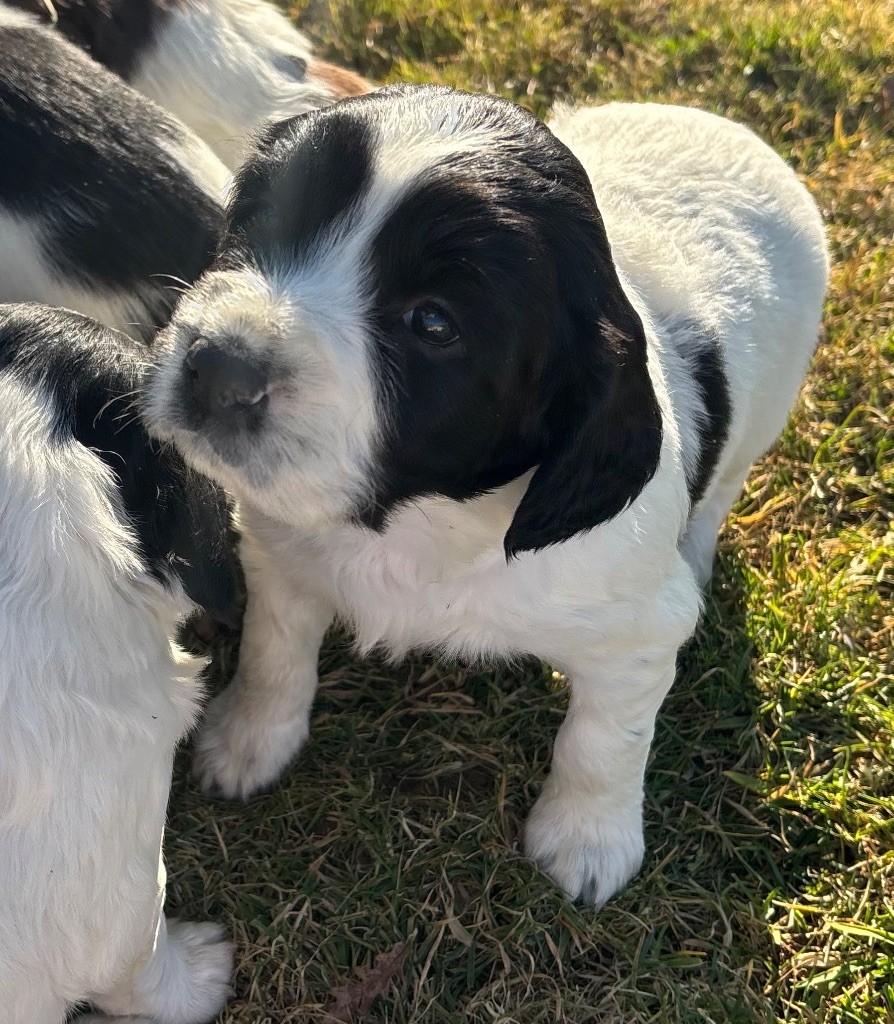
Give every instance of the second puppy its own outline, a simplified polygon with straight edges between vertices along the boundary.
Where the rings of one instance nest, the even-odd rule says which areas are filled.
[[[216,609],[231,602],[236,571],[226,539],[227,511],[219,491],[185,467],[177,454],[150,441],[134,412],[134,393],[143,378],[142,352],[135,342],[74,313],[34,305],[0,306],[0,1006],[5,1024],[63,1024],[69,1007],[84,999],[111,1014],[135,1014],[161,1024],[201,1024],[217,1015],[228,993],[232,950],[217,925],[167,921],[163,915],[164,873],[160,852],[175,744],[195,718],[201,664],[170,642],[178,621],[194,601]]]

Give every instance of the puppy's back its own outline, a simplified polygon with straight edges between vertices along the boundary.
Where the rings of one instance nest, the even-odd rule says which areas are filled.
[[[183,283],[191,281],[205,268],[215,248],[222,221],[221,203],[228,173],[206,147],[178,122],[66,41],[19,12],[0,6],[0,247],[0,301],[36,300],[74,307],[120,329],[131,327],[147,337],[167,316]]]
[[[134,438],[121,444],[98,421],[85,432],[84,425],[98,401],[115,417],[135,418],[133,406],[112,411],[118,399],[131,395],[107,385],[130,379],[127,348],[120,350],[120,380],[103,372],[101,345],[107,345],[106,358],[114,356],[113,333],[74,313],[27,306],[0,306],[0,722],[5,739],[0,742],[0,820],[38,817],[58,796],[45,777],[56,757],[63,757],[81,722],[146,733],[173,729],[171,743],[183,726],[183,714],[191,715],[192,696],[179,708],[172,702],[166,721],[141,714],[169,687],[169,674],[155,678],[150,668],[170,659],[168,636],[189,606],[178,584],[150,561],[143,532],[151,523],[137,523],[125,493],[123,459]],[[39,756],[35,750],[52,731],[58,714],[67,726]],[[133,473],[146,477],[146,454],[132,450]],[[77,364],[94,361],[92,372]],[[114,706],[116,721],[105,720]]]
[[[821,216],[809,193],[783,159],[746,127],[701,110],[666,105],[613,103],[600,107],[557,112],[550,127],[575,152],[589,174],[617,264],[663,341],[663,366],[675,408],[685,427],[694,403],[679,398],[693,387],[693,372],[708,409],[721,407],[726,425],[719,459],[694,496],[710,500],[710,484],[725,480],[725,487],[738,491],[751,463],[773,443],[791,407],[818,339],[821,312],[828,276],[828,256]],[[684,429],[684,440],[699,432]]]
[[[199,663],[176,649],[168,639],[187,604],[178,586],[154,572],[146,557],[145,542],[125,504],[111,435],[102,450],[79,439],[79,420],[100,396],[104,358],[115,355],[115,335],[75,314],[33,306],[0,307],[0,1003],[12,1021],[26,1021],[42,991],[66,1001],[109,989],[151,947],[159,909],[158,862],[174,745],[194,717]],[[121,339],[119,374],[133,373],[127,339]],[[75,355],[62,367],[65,341]],[[95,360],[93,375],[80,364]]]
[[[615,260],[654,313],[668,316],[692,308],[719,327],[743,319],[742,302],[760,302],[770,290],[800,288],[814,297],[824,292],[828,266],[824,231],[817,207],[790,167],[747,127],[701,110],[660,104],[613,103],[598,107],[557,111],[549,125],[553,131],[580,159],[590,177],[610,239]]]

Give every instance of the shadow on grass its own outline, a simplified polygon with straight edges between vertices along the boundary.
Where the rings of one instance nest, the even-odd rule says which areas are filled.
[[[774,827],[750,781],[763,759],[755,728],[763,698],[751,681],[753,655],[738,561],[723,557],[695,640],[681,654],[677,684],[661,713],[646,783],[647,860],[639,880],[600,912],[571,907],[518,852],[519,832],[548,767],[553,737],[564,713],[565,697],[539,664],[480,672],[413,659],[395,666],[373,659],[357,662],[343,636],[331,636],[321,661],[322,681],[310,743],[277,792],[244,805],[208,804],[194,791],[181,766],[174,792],[168,850],[172,904],[186,914],[223,920],[234,931],[238,947],[237,998],[225,1020],[245,1024],[324,1020],[329,991],[399,942],[410,943],[403,973],[365,1021],[600,1022],[719,1020],[755,1024],[776,1019],[768,990],[775,955],[762,908],[773,891],[797,889]],[[218,654],[219,676],[233,670],[235,650],[228,644]]]

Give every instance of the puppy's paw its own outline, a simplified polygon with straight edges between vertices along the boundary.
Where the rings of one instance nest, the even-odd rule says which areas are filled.
[[[644,852],[641,812],[638,806],[609,815],[596,813],[586,816],[582,804],[575,805],[545,791],[533,808],[526,825],[524,844],[525,853],[573,900],[579,899],[587,905],[601,906],[624,887],[639,870]]]
[[[125,1021],[130,1024],[208,1024],[215,1019],[231,994],[230,981],[232,970],[233,948],[221,927],[212,923],[181,922],[164,919],[161,923],[157,944],[146,964],[121,983],[113,993],[92,999],[96,1006],[107,1014],[110,1021]],[[90,1014],[85,1020],[97,1024],[106,1018]]]
[[[156,979],[145,978],[147,983],[155,982],[152,991],[146,993],[152,1006],[152,1018],[162,1024],[204,1024],[215,1019],[231,994],[230,981],[232,972],[233,948],[221,926],[211,923],[167,921],[167,947],[164,953],[165,962]]]
[[[195,747],[193,770],[203,792],[210,797],[246,800],[254,796],[272,791],[287,767],[307,738],[309,725],[306,715],[296,720],[276,721],[252,704],[251,694],[235,681],[209,705]]]

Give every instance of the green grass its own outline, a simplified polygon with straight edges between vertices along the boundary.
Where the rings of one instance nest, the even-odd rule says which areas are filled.
[[[324,1022],[330,991],[400,941],[408,943],[405,965],[367,1022],[617,1023],[894,1022],[894,684],[891,673],[894,474],[891,379],[894,321],[894,113],[883,100],[883,83],[894,71],[894,5],[870,0],[519,0],[296,0],[292,12],[325,53],[381,81],[431,80],[500,92],[545,113],[555,100],[653,99],[695,104],[744,121],[775,146],[801,173],[827,217],[834,262],[824,340],[795,416],[777,449],[760,464],[723,537],[716,579],[698,635],[682,655],[678,682],[661,716],[646,790],[648,858],[640,878],[600,912],[571,907],[518,852],[519,829],[542,781],[565,699],[547,669],[469,671],[420,659],[397,667],[355,660],[342,637],[328,644],[311,742],[279,791],[247,806],[209,805],[179,773],[167,845],[173,910],[224,921],[237,939],[236,996],[222,1020],[231,1024]]]

